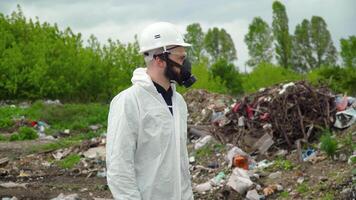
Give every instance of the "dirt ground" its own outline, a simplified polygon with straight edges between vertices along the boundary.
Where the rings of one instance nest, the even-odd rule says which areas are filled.
[[[82,199],[108,198],[112,200],[112,196],[106,184],[106,178],[97,177],[77,174],[73,176],[73,172],[61,169],[55,166],[50,166],[46,165],[49,155],[43,154],[29,154],[31,147],[41,144],[47,143],[50,141],[37,140],[33,141],[5,142],[0,142],[0,158],[6,157],[10,160],[6,168],[0,167],[0,182],[7,182],[26,183],[25,188],[21,187],[13,188],[4,188],[0,187],[0,198],[7,197],[11,197],[15,196],[19,199],[30,200],[52,199],[62,193],[66,195],[76,193]]]
[[[96,173],[84,173],[82,168],[79,166],[73,169],[67,170],[57,167],[56,165],[50,164],[53,157],[51,152],[47,152],[32,154],[30,150],[35,146],[45,144],[51,142],[44,140],[34,140],[32,141],[4,142],[0,142],[0,159],[8,156],[9,162],[4,166],[0,166],[0,182],[14,182],[20,184],[27,184],[22,187],[10,188],[6,188],[0,187],[0,198],[16,196],[19,199],[50,199],[56,197],[62,193],[66,195],[73,194],[77,194],[80,199],[113,199],[106,183],[106,178],[96,176]],[[267,197],[267,199],[349,199],[343,197],[341,193],[348,188],[355,189],[355,184],[353,179],[355,175],[352,171],[355,166],[347,163],[347,159],[334,159],[326,158],[313,164],[309,162],[298,163],[296,150],[288,153],[284,159],[290,161],[294,169],[268,169],[258,172],[260,178],[253,181],[263,189],[272,184],[279,184],[283,186],[283,191],[277,192]],[[191,166],[191,172],[193,180],[193,186],[208,181],[220,172],[226,173],[225,181],[227,181],[232,169],[228,167],[224,159],[228,148],[215,140],[198,153],[194,152],[192,143],[188,145],[189,152],[190,156],[195,156],[196,160]],[[199,200],[214,199],[244,199],[245,195],[241,195],[225,186],[217,187],[203,194],[194,192],[195,199]],[[281,176],[274,179],[267,177],[272,173],[280,170]],[[217,168],[208,168],[213,163],[219,164]],[[337,153],[336,158],[345,153],[341,150]],[[270,160],[276,159],[272,157],[266,158]],[[355,125],[351,131],[354,132],[356,127]],[[338,133],[341,138],[343,133]],[[280,194],[284,192],[286,196]],[[259,190],[260,195],[263,192]]]

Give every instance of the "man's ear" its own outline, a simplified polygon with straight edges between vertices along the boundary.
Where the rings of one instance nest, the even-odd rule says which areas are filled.
[[[164,68],[165,66],[165,61],[161,59],[161,58],[157,56],[158,57],[154,58],[157,65],[158,66],[161,68]]]

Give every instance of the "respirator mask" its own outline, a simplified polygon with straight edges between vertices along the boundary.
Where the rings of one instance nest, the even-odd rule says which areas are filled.
[[[164,72],[165,76],[170,80],[175,80],[178,84],[187,88],[194,84],[196,80],[195,76],[191,74],[191,65],[190,61],[186,58],[184,60],[182,65],[174,61],[169,58],[170,52],[165,52],[163,53],[155,56],[165,61],[167,65]],[[179,74],[174,70],[174,66],[180,68],[180,74]]]

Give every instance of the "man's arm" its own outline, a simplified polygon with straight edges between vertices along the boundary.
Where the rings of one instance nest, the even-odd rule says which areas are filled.
[[[137,186],[134,164],[134,156],[136,149],[138,125],[138,115],[137,109],[132,101],[134,100],[129,98],[127,92],[126,95],[122,95],[115,99],[111,102],[108,120],[107,145],[106,149],[107,177],[108,185],[115,199],[122,200],[140,200],[141,196]]]

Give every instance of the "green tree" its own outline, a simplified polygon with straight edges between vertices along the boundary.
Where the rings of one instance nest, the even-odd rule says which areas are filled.
[[[272,28],[275,40],[276,59],[280,65],[286,68],[290,68],[291,48],[291,38],[289,34],[288,18],[285,7],[283,4],[278,1],[274,1],[273,6],[272,4],[273,13],[273,17]]]
[[[59,30],[56,24],[52,25],[46,22],[40,23],[38,18],[35,20],[25,18],[20,6],[18,6],[17,10],[8,16],[0,15],[0,99],[44,99],[42,98],[60,99],[63,101],[79,101],[83,102],[98,101],[107,101],[118,92],[130,86],[130,81],[132,73],[135,68],[143,63],[143,58],[138,52],[138,46],[137,42],[125,44],[118,42],[114,42],[110,40],[108,45],[101,46],[97,39],[93,36],[90,37],[87,47],[83,45],[82,37],[80,33],[74,33],[69,27],[63,30]]]
[[[251,66],[255,66],[263,62],[270,63],[272,59],[273,53],[272,45],[273,39],[272,32],[270,28],[266,22],[261,18],[259,17],[255,17],[252,22],[249,26],[249,32],[245,35],[245,39],[244,39],[247,45],[249,52],[250,58],[247,62],[247,65]]]
[[[228,62],[232,62],[237,59],[237,55],[233,40],[232,39],[230,35],[223,29],[219,29],[215,27],[213,28],[208,30],[204,40],[205,48],[207,52],[210,56],[212,62],[216,62],[219,59],[224,59],[228,61]]]
[[[340,53],[343,60],[344,65],[348,67],[356,68],[356,36],[352,35],[354,36],[349,36],[349,38],[347,39],[342,38],[340,41],[341,51],[341,53]]]
[[[313,56],[313,52],[311,46],[310,25],[309,21],[305,19],[304,19],[301,24],[297,24],[293,38],[293,42],[292,61],[293,69],[300,72],[305,72],[315,67],[316,61]]]
[[[188,48],[188,53],[189,57],[192,61],[193,62],[199,61],[203,53],[204,47],[204,39],[205,35],[199,23],[194,23],[189,25],[188,25],[186,29],[187,33],[184,36],[184,38],[186,42],[191,44],[193,46],[190,48]]]
[[[327,28],[327,25],[323,18],[318,16],[313,16],[311,20],[311,44],[314,54],[315,52],[316,66],[314,67],[319,67],[322,65],[335,65],[337,57],[337,53],[336,49],[333,44],[330,33]]]
[[[219,78],[228,90],[229,93],[234,95],[239,94],[243,92],[242,83],[242,79],[240,73],[238,72],[233,64],[228,62],[225,58],[219,58],[211,67],[211,71],[214,78]]]

